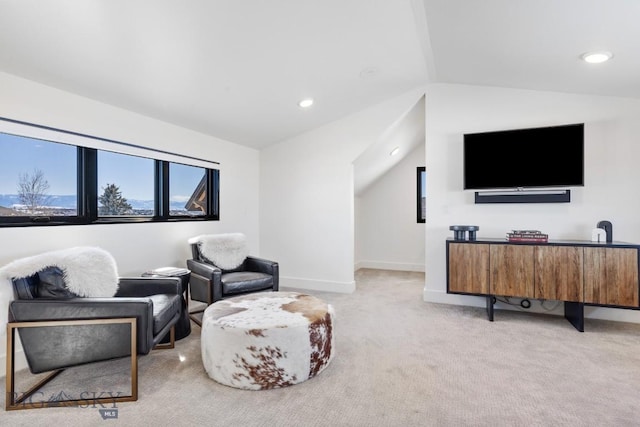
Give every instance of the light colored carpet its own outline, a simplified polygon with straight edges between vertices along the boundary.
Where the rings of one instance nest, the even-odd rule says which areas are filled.
[[[0,424],[16,426],[62,425],[85,426],[112,423],[122,425],[303,426],[640,426],[640,325],[586,319],[586,333],[579,333],[562,317],[516,312],[496,311],[496,322],[488,322],[483,309],[425,303],[421,300],[425,274],[361,269],[356,275],[357,291],[350,295],[316,292],[309,292],[333,304],[336,312],[336,355],[330,366],[315,378],[288,388],[260,391],[239,390],[220,385],[208,378],[201,364],[199,330],[196,325],[188,338],[178,341],[175,350],[159,350],[140,358],[140,399],[136,402],[117,404],[118,419],[103,421],[97,407],[40,409],[0,413]],[[126,390],[121,379],[127,368],[127,359],[68,370],[50,386],[45,395],[72,390]],[[88,376],[98,377],[93,385],[80,380]]]

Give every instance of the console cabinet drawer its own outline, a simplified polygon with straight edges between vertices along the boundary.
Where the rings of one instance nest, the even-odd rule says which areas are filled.
[[[639,307],[638,254],[636,249],[600,248],[588,248],[584,249],[585,261],[584,265],[585,277],[584,283],[585,303],[620,306]]]
[[[489,281],[489,244],[461,244],[451,243],[448,248],[448,291],[456,293],[483,294],[490,294]]]
[[[534,298],[539,299],[579,302],[583,302],[584,298],[583,285],[584,281],[583,276],[584,253],[582,247],[556,246],[535,246],[535,285]]]
[[[491,294],[506,296],[533,296],[534,288],[534,246],[522,245],[501,245],[491,245],[490,252],[490,260],[491,282],[490,284]]]

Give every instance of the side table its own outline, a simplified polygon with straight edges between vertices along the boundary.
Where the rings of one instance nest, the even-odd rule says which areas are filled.
[[[175,340],[179,340],[188,336],[191,331],[191,327],[187,305],[188,296],[189,290],[190,270],[184,268],[174,267],[161,267],[143,273],[142,277],[176,277],[181,279],[181,291],[183,295],[182,302],[182,309],[181,316],[175,327]],[[168,335],[161,340],[161,343],[169,342],[170,339]]]

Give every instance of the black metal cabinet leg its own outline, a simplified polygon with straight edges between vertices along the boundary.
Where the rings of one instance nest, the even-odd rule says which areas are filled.
[[[493,321],[494,319],[494,302],[495,298],[494,295],[487,295],[486,298],[486,306],[487,316],[489,321]]]
[[[564,316],[579,332],[584,332],[584,303],[574,302],[570,302],[564,301]]]

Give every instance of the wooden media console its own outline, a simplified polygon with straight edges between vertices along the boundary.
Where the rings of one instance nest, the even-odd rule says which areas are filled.
[[[489,239],[465,240],[447,239],[446,246],[447,274],[447,293],[485,296],[488,319],[493,321],[493,306],[496,296],[515,297],[531,299],[564,301],[564,316],[579,331],[584,331],[584,306],[601,306],[628,309],[640,309],[639,256],[640,246],[623,242],[601,243],[586,241],[557,240],[544,243],[530,242],[510,242],[503,239]]]

